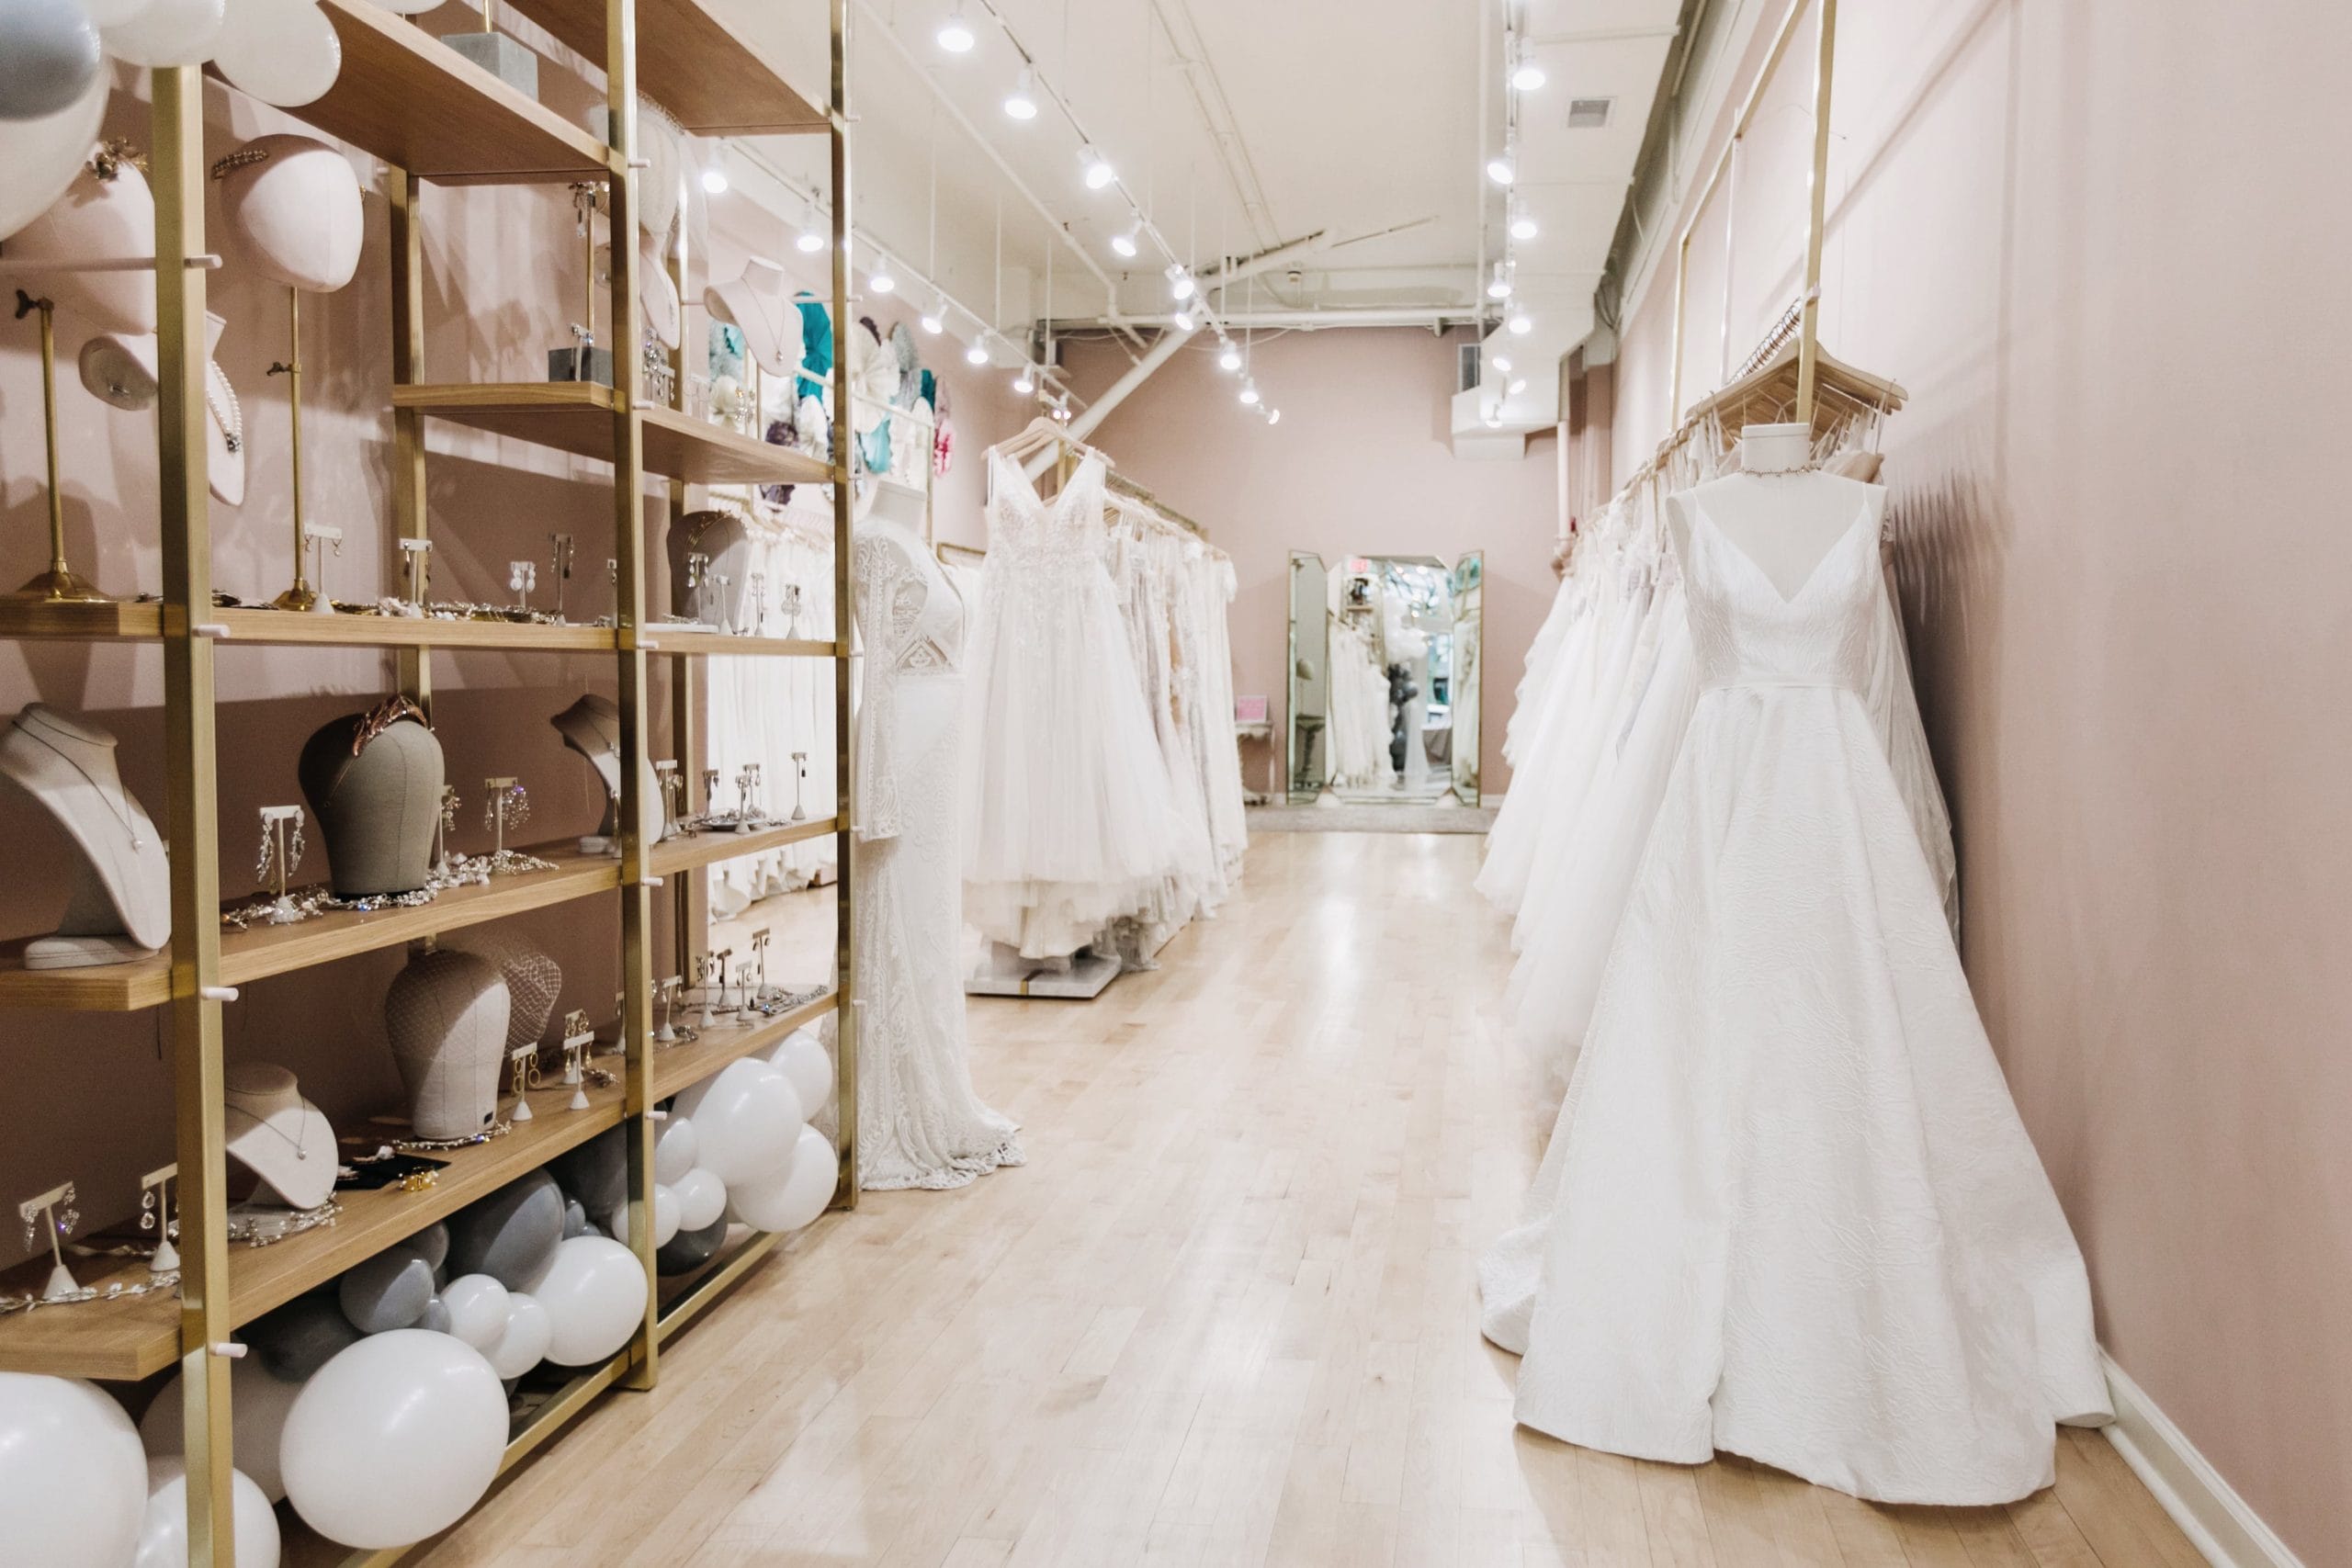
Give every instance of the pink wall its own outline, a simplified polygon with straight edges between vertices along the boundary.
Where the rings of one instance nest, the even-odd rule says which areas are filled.
[[[1283,717],[1289,552],[1317,551],[1328,566],[1351,554],[1429,554],[1450,562],[1474,548],[1487,552],[1482,778],[1489,795],[1509,785],[1499,749],[1527,648],[1549,606],[1555,581],[1548,565],[1556,510],[1555,441],[1547,432],[1517,461],[1457,460],[1448,445],[1448,400],[1453,389],[1456,337],[1403,329],[1333,331],[1260,340],[1254,348],[1254,375],[1283,417],[1273,428],[1237,406],[1234,378],[1215,367],[1213,345],[1191,344],[1110,415],[1093,439],[1125,474],[1204,525],[1235,562],[1240,588],[1229,612],[1237,694],[1267,695],[1279,736]],[[1126,356],[1103,343],[1072,344],[1067,355],[1080,391],[1094,396],[1127,367]],[[1253,787],[1263,786],[1270,761],[1261,748],[1245,751],[1245,773]]]
[[[1844,10],[1838,45],[1823,341],[1843,359],[1895,377],[1914,396],[1885,437],[1905,593],[1924,707],[1956,814],[1971,977],[2014,1090],[2090,1260],[2102,1337],[2120,1364],[2308,1563],[2352,1562],[2352,1143],[2344,1127],[2352,1095],[2352,841],[2342,782],[2352,773],[2352,599],[2340,448],[2352,401],[2341,370],[2352,328],[2342,264],[2352,249],[2352,107],[2338,82],[2352,24],[2335,5],[2109,6],[1890,0]],[[1734,358],[1793,293],[1802,245],[1805,113],[1766,107],[1740,186],[1733,297]],[[1624,336],[1617,448],[1621,472],[1664,434],[1671,265],[1637,291]],[[1685,400],[1715,383],[1723,271],[1695,272]],[[1795,102],[1809,73],[1798,65],[1767,103]],[[1789,58],[1810,62],[1810,22]]]
[[[0,1010],[0,1054],[8,1063],[0,1106],[0,1194],[77,1180],[88,1229],[135,1209],[138,1174],[172,1157],[172,1090],[159,1011],[118,1016]],[[582,259],[565,191],[428,186],[424,200],[428,379],[537,379],[579,310]],[[368,232],[357,277],[343,291],[303,300],[305,514],[345,528],[345,553],[328,571],[335,598],[368,599],[393,586],[387,206],[369,161],[360,158]],[[566,606],[580,620],[610,608],[604,567],[615,533],[606,466],[433,424],[428,475],[435,595],[503,599],[507,560],[546,560],[549,531],[573,532],[580,563]],[[467,652],[435,656],[435,716],[450,778],[464,796],[458,847],[486,848],[479,819],[482,776],[514,773],[532,793],[534,841],[593,830],[602,795],[545,721],[586,690],[614,691],[608,659]],[[228,897],[250,892],[257,806],[301,801],[294,757],[312,728],[394,688],[392,659],[368,650],[222,648],[218,663],[221,884]],[[250,986],[224,1015],[229,1055],[282,1061],[345,1131],[399,1099],[379,1020],[382,994],[403,959],[396,950]],[[285,354],[285,294],[233,260],[208,281],[211,308],[230,319],[218,357],[243,405],[249,479],[243,506],[210,506],[216,586],[239,596],[267,598],[288,583],[291,535],[285,383],[265,368]],[[154,414],[115,412],[80,388],[74,361],[91,326],[59,312],[59,419],[70,559],[110,593],[160,589]],[[164,813],[160,650],[153,647],[0,642],[0,722],[35,699],[86,715],[117,734],[127,783],[159,820]],[[0,318],[0,580],[17,583],[45,564],[46,525],[37,324]],[[51,930],[63,905],[69,864],[57,828],[12,789],[0,790],[0,832],[15,873],[0,884],[0,937]],[[943,529],[979,532],[978,450],[1027,415],[944,338],[924,341],[957,396],[964,455],[940,490]],[[616,907],[592,900],[511,923],[559,959],[568,978],[559,1007],[610,1015],[619,942]],[[783,225],[735,197],[715,203],[711,259],[733,269],[754,244],[797,264]],[[260,132],[303,128],[213,85],[206,91],[207,152],[215,158]],[[152,141],[144,97],[119,91],[105,130],[144,149]],[[584,108],[589,94],[548,65],[541,97],[568,114]],[[648,487],[649,530],[661,539],[667,484]],[[0,1229],[0,1265],[23,1256],[21,1232]],[[325,863],[314,850],[297,880],[319,879]],[[665,595],[657,548],[652,600]],[[807,281],[829,292],[820,259]]]

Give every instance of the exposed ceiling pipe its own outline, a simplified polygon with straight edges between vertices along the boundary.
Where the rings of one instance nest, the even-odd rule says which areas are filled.
[[[1247,256],[1221,259],[1218,263],[1197,269],[1195,276],[1203,287],[1222,287],[1276,266],[1294,257],[1324,248],[1329,233],[1329,230],[1318,230],[1299,239],[1283,243]]]
[[[1479,310],[1471,304],[1446,307],[1327,307],[1316,309],[1241,312],[1221,318],[1229,329],[1311,330],[1372,327],[1409,327],[1430,328],[1477,324]],[[1057,324],[1057,336],[1075,332],[1109,330],[1115,324],[1106,319],[1078,319]]]
[[[1187,0],[1151,0],[1152,7],[1170,42],[1202,118],[1241,206],[1252,237],[1261,244],[1272,244],[1277,231],[1270,203],[1219,76],[1209,58]],[[1171,7],[1183,25],[1182,33],[1170,13]]]
[[[1069,439],[1080,442],[1099,427],[1106,416],[1170,360],[1197,332],[1172,328],[1164,331],[1157,343],[1083,412],[1073,418],[1064,431]],[[1023,466],[1034,483],[1057,454],[1051,447]]]

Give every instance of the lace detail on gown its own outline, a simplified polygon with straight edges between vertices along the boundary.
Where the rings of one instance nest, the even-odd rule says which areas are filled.
[[[962,642],[963,609],[951,583],[916,540],[890,525],[867,523],[854,547],[858,626],[864,644],[855,761],[854,937],[859,948],[858,1127],[861,1184],[866,1189],[958,1187],[1000,1166],[1023,1163],[1015,1123],[981,1102],[970,1083],[964,993],[960,982],[961,908],[956,791],[962,746],[963,698],[956,660]]]

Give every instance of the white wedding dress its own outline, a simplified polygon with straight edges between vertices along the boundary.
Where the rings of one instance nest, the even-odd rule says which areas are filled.
[[[959,1187],[1001,1166],[1023,1163],[1014,1123],[980,1102],[970,1079],[959,953],[961,921],[958,786],[962,759],[964,611],[953,585],[917,537],[899,525],[871,519],[859,525],[855,546],[856,619],[863,648],[854,789],[854,929],[861,1032],[857,1055],[860,1181],[866,1190]]]
[[[1521,1355],[1515,1411],[1521,1422],[1571,1442],[1643,1458],[1695,1464],[1726,1450],[1870,1499],[1975,1506],[2017,1500],[2052,1481],[2053,1423],[2108,1416],[2083,1262],[1978,1020],[1917,828],[1865,698],[1883,624],[1874,491],[1839,479],[1830,489],[1854,520],[1794,593],[1785,595],[1705,515],[1705,491],[1694,492],[1683,588],[1700,692],[1607,962],[1588,1036],[1521,1224],[1479,1264],[1487,1337]]]
[[[1019,467],[991,450],[990,544],[984,594],[970,642],[968,712],[974,733],[964,777],[966,919],[986,937],[1033,959],[1069,956],[1091,942],[1115,919],[1146,910],[1184,863],[1170,773],[1104,559],[1103,468],[1100,457],[1086,457],[1051,503],[1040,500]]]

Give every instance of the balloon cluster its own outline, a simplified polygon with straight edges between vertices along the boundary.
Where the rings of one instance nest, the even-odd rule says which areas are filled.
[[[670,1275],[690,1272],[715,1257],[732,1222],[775,1233],[800,1229],[822,1213],[836,1189],[837,1157],[831,1143],[805,1121],[832,1093],[833,1069],[830,1055],[815,1030],[803,1027],[791,1034],[765,1057],[742,1058],[677,1096],[656,1138],[652,1219],[659,1273]],[[609,1217],[615,1235],[626,1235],[626,1212]]]
[[[0,136],[5,136],[10,154],[0,165],[0,239],[12,234],[63,196],[88,157],[105,111],[111,83],[107,57],[135,66],[171,67],[210,63],[231,83],[260,101],[289,109],[314,101],[333,85],[341,70],[341,37],[315,0],[9,0],[0,6]]]

